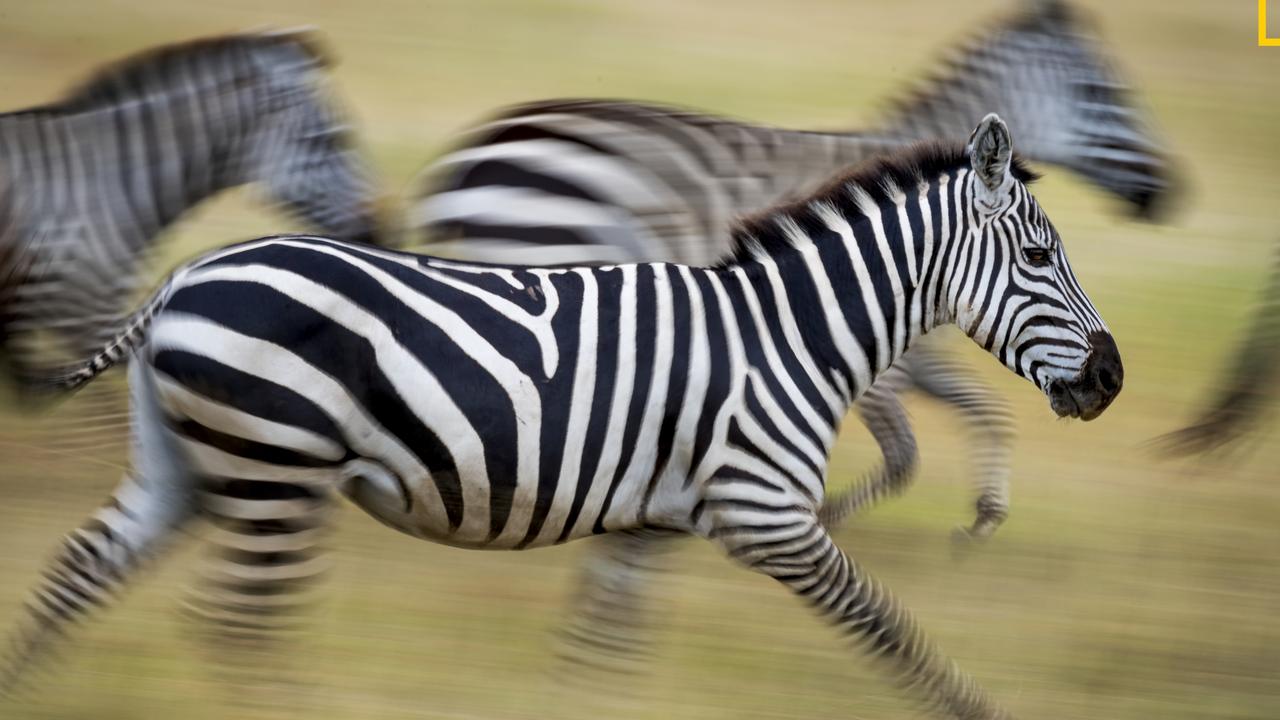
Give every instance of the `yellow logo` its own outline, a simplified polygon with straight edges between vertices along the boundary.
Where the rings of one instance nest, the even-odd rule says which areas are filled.
[[[1276,38],[1268,37],[1267,32],[1267,0],[1258,0],[1258,45],[1275,47],[1280,46],[1280,37]]]

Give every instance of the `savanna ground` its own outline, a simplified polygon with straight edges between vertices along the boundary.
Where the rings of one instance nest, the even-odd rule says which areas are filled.
[[[1206,394],[1239,336],[1277,242],[1274,170],[1280,160],[1280,48],[1256,48],[1254,2],[1090,2],[1118,59],[1181,157],[1191,187],[1169,227],[1122,221],[1106,198],[1053,168],[1036,192],[1064,237],[1078,275],[1118,337],[1127,370],[1125,392],[1095,424],[1056,421],[1042,396],[969,345],[963,350],[1015,404],[1019,422],[1012,519],[986,548],[959,564],[949,556],[948,530],[969,515],[964,439],[953,416],[922,400],[909,403],[921,438],[924,467],[915,490],[839,530],[839,542],[899,593],[946,649],[1022,718],[1280,718],[1280,451],[1269,431],[1233,462],[1165,461],[1141,444],[1178,424]],[[854,127],[873,118],[880,102],[929,66],[934,50],[1009,7],[1010,0],[861,2],[695,2],[599,3],[545,0],[161,2],[0,4],[0,96],[6,109],[47,101],[101,61],[153,44],[263,25],[318,24],[341,58],[338,86],[357,116],[387,193],[399,193],[454,132],[504,103],[554,96],[627,96],[682,103],[794,127]],[[304,652],[292,661],[304,680],[278,697],[281,716],[340,718],[696,717],[700,718],[915,717],[917,712],[782,588],[731,565],[710,548],[691,542],[678,553],[660,608],[669,616],[652,674],[614,697],[589,699],[549,682],[550,632],[560,618],[581,545],[519,554],[467,552],[413,541],[342,507],[328,590]],[[192,547],[182,547],[139,581],[118,608],[84,629],[62,663],[18,701],[0,702],[4,718],[218,718],[237,716],[230,690],[210,677],[177,602],[191,571]],[[121,456],[89,452],[58,454],[25,445],[26,432],[0,435],[0,627],[16,622],[23,596],[63,534],[97,506],[118,477]],[[258,208],[249,193],[233,193],[203,206],[170,232],[162,266],[225,242],[294,228],[292,223]],[[853,421],[836,447],[831,482],[847,483],[878,459],[863,429]],[[53,421],[76,414],[72,402]]]

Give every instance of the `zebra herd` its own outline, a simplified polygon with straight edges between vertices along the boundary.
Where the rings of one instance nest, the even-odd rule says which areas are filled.
[[[1122,390],[1124,372],[1115,341],[1072,273],[1061,238],[1027,187],[1036,177],[1021,158],[1067,168],[1121,200],[1138,218],[1157,219],[1178,185],[1169,155],[1079,12],[1056,0],[1041,0],[953,50],[933,77],[868,131],[810,132],[749,124],[668,106],[611,100],[550,100],[506,109],[468,133],[415,181],[408,215],[417,254],[389,246],[374,181],[327,79],[328,56],[310,32],[241,34],[169,46],[118,62],[55,104],[0,116],[5,224],[0,332],[6,368],[25,399],[45,402],[84,386],[116,364],[128,363],[133,461],[110,500],[70,537],[35,592],[0,674],[0,691],[12,687],[73,623],[100,606],[196,519],[208,520],[216,570],[205,575],[193,606],[219,638],[261,647],[302,610],[301,594],[317,576],[322,532],[339,494],[388,526],[423,539],[469,548],[528,549],[593,537],[565,634],[567,659],[596,667],[630,663],[649,640],[648,592],[675,537],[702,536],[747,568],[779,580],[877,658],[890,674],[945,716],[998,719],[1009,715],[936,648],[890,591],[838,548],[828,530],[843,519],[907,488],[914,475],[918,443],[897,395],[913,388],[956,408],[969,427],[977,474],[976,518],[958,537],[982,541],[1006,519],[1012,419],[1002,400],[927,332],[951,324],[1043,392],[1056,416],[1094,420]],[[248,183],[325,234],[272,236],[216,250],[180,267],[132,314],[147,253],[164,227],[213,192]],[[855,408],[884,453],[883,466],[847,491],[827,492],[827,459],[847,410]]]

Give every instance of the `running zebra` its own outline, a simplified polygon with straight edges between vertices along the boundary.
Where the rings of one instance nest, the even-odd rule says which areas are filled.
[[[602,100],[548,101],[517,107],[476,128],[452,151],[422,173],[413,212],[427,251],[469,259],[546,264],[595,262],[670,261],[709,265],[731,250],[734,219],[814,187],[834,169],[924,138],[959,136],[969,119],[992,108],[1011,121],[1027,158],[1064,166],[1125,203],[1139,218],[1157,218],[1175,187],[1171,161],[1127,87],[1105,56],[1089,19],[1060,1],[1039,1],[953,50],[928,82],[900,102],[872,130],[856,132],[807,132],[750,124],[671,107]],[[917,462],[916,441],[897,394],[912,387],[956,410],[969,432],[976,494],[974,521],[954,532],[958,550],[991,535],[1007,517],[1014,421],[1003,398],[935,340],[921,343],[858,402],[856,409],[882,450],[885,463],[866,480],[830,497],[822,518],[829,524],[910,486]],[[642,538],[606,538],[596,542],[583,569],[567,631],[566,659],[626,670],[635,657],[624,649],[646,645],[649,639],[626,629],[644,625],[643,618],[622,616],[645,606],[646,599],[622,595],[643,591],[667,553],[641,545],[663,542],[656,533]]]
[[[330,60],[316,37],[307,30],[222,36],[155,48],[108,65],[53,104],[0,115],[0,169],[3,179],[0,249],[0,355],[11,377],[22,380],[92,351],[117,332],[126,310],[137,298],[148,252],[160,232],[203,199],[234,186],[258,182],[267,198],[333,236],[363,242],[375,240],[374,189],[367,166],[355,150],[348,119],[330,95],[327,74]]]
[[[17,637],[14,671],[29,665],[54,637],[124,586],[137,566],[158,553],[193,514],[198,487],[212,485],[271,494],[279,485],[340,492],[382,523],[413,536],[466,548],[527,549],[588,537],[658,528],[707,538],[749,569],[777,579],[864,646],[894,678],[946,717],[1009,718],[966,674],[942,655],[891,593],[837,547],[819,521],[828,455],[849,405],[923,333],[950,322],[1046,394],[1055,414],[1093,420],[1120,392],[1124,373],[1115,341],[1076,281],[1057,233],[1026,187],[1032,176],[1015,157],[1005,123],[988,114],[966,146],[930,144],[840,176],[810,198],[760,214],[736,231],[733,256],[714,269],[659,263],[553,268],[469,264],[309,237],[268,237],[210,254],[177,271],[119,337],[82,365],[49,380],[52,389],[75,389],[128,355],[136,424],[134,466],[107,505],[70,537],[30,605],[30,618]]]
[[[1259,303],[1255,309],[1245,338],[1233,354],[1233,360],[1225,379],[1189,424],[1158,439],[1158,444],[1168,451],[1181,455],[1207,453],[1224,449],[1249,437],[1273,413],[1277,384],[1276,377],[1280,364],[1280,254],[1278,254]]]
[[[968,118],[988,107],[1001,107],[1013,127],[1025,128],[1027,157],[1066,167],[1125,202],[1139,218],[1156,218],[1165,206],[1173,180],[1170,161],[1124,83],[1110,65],[1082,14],[1055,0],[1032,2],[1034,12],[1018,13],[949,52],[932,78],[896,104],[882,121],[866,131],[834,132],[799,131],[747,123],[663,105],[592,99],[542,101],[513,107],[465,134],[457,148],[420,173],[413,219],[430,251],[480,260],[546,265],[664,260],[706,266],[724,258],[732,246],[732,225],[739,216],[809,192],[839,168],[927,139],[952,137],[967,131]]]

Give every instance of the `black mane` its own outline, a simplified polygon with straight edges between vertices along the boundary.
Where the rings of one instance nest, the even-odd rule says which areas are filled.
[[[906,150],[869,159],[836,176],[805,198],[781,203],[763,211],[745,217],[738,221],[732,231],[733,245],[731,253],[720,265],[728,265],[791,247],[791,243],[778,228],[776,220],[783,217],[798,219],[805,217],[814,204],[849,206],[849,190],[855,187],[861,189],[878,205],[891,200],[891,191],[913,188],[921,182],[944,174],[971,167],[969,155],[962,144],[952,142],[926,141],[914,145]],[[1040,177],[1016,152],[1011,159],[1010,170],[1015,179],[1025,184],[1033,183]]]

